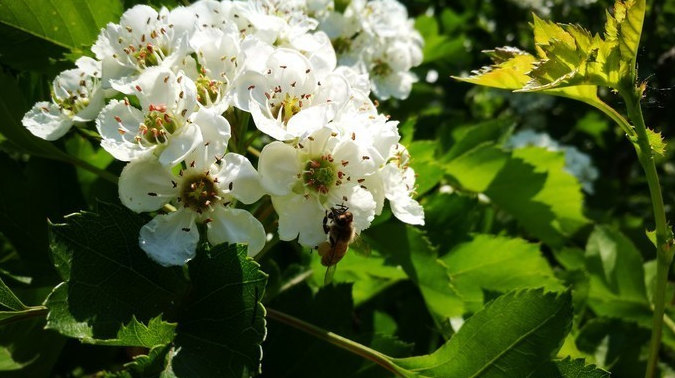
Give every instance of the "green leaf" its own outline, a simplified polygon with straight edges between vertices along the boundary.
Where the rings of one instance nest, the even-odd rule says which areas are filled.
[[[544,364],[532,375],[533,377],[550,378],[610,378],[610,373],[593,365],[585,365],[585,361],[582,359],[573,359],[567,358],[567,359],[550,362]]]
[[[532,70],[532,66],[536,59],[535,57],[528,53],[512,47],[503,47],[492,50],[484,51],[493,60],[494,64],[490,66],[484,67],[477,71],[473,71],[471,76],[467,77],[451,76],[458,80],[479,85],[503,89],[509,89],[513,90],[523,88],[531,79],[528,73]]]
[[[416,176],[416,187],[415,192],[417,196],[424,194],[439,183],[443,176],[443,169],[438,163],[435,155],[435,151],[438,144],[434,141],[415,141],[408,145],[408,150],[411,156],[410,166],[414,169]]]
[[[171,363],[171,368],[177,376],[217,377],[246,377],[259,373],[262,354],[261,344],[266,334],[265,309],[260,301],[263,297],[267,278],[266,274],[259,270],[259,265],[247,256],[246,247],[218,245],[208,253],[198,253],[197,257],[188,264],[190,278],[192,283],[189,299],[184,305],[176,330],[175,347],[176,353]]]
[[[484,303],[483,290],[504,292],[529,287],[544,287],[549,290],[561,291],[565,289],[555,277],[547,261],[542,257],[537,244],[528,243],[521,239],[487,235],[475,235],[471,241],[458,245],[442,258],[447,266],[454,286],[462,297],[468,310],[474,312],[480,309]]]
[[[411,376],[416,375],[422,377],[451,377],[455,378],[472,377],[528,377],[552,357],[560,347],[565,336],[569,331],[572,321],[571,294],[567,292],[561,294],[545,293],[541,290],[525,290],[504,295],[489,303],[465,322],[456,334],[438,350],[429,355],[400,359],[392,359],[394,363],[403,369]],[[508,375],[504,372],[508,366]]]
[[[651,321],[652,313],[646,291],[642,257],[631,241],[621,233],[607,226],[597,226],[589,238],[586,250],[586,267],[590,275],[590,289],[588,303],[596,314],[607,317],[630,319],[645,327],[651,327]]]
[[[0,376],[10,378],[39,377],[53,376],[52,368],[57,362],[67,339],[53,331],[44,329],[45,323],[44,317],[28,319],[0,326]]]
[[[464,307],[462,301],[453,285],[446,265],[438,257],[436,249],[430,245],[424,234],[418,229],[404,225],[399,222],[387,222],[372,229],[370,233],[373,238],[368,240],[375,249],[392,255],[401,266],[410,279],[418,286],[425,300],[427,307],[434,318],[439,327],[447,323],[448,319],[464,314]]]
[[[131,321],[126,325],[122,325],[118,332],[116,339],[100,340],[84,338],[83,342],[93,344],[115,346],[134,346],[150,348],[160,345],[167,344],[174,340],[176,324],[163,321],[160,316],[150,319],[147,326],[137,320],[133,315]]]
[[[647,128],[646,130],[647,132],[648,140],[652,150],[652,153],[657,156],[662,158],[665,157],[666,149],[666,143],[663,138],[660,132],[655,132],[654,130]]]
[[[187,287],[187,282],[180,267],[164,268],[148,258],[138,245],[139,229],[149,220],[118,205],[99,203],[98,214],[83,212],[68,216],[66,224],[51,226],[51,250],[54,263],[64,282],[57,286],[46,300],[49,311],[47,327],[70,337],[96,339],[115,339],[121,326],[132,321],[133,316],[145,323],[163,313],[167,314],[173,311]]]
[[[0,278],[0,310],[3,307],[10,310],[19,311],[28,309],[28,307],[22,303],[5,283]]]
[[[0,23],[7,25],[55,44],[72,50],[93,44],[101,28],[105,27],[108,22],[117,21],[122,12],[122,2],[115,0],[102,0],[94,2],[89,2],[85,0],[63,0],[55,1],[17,0],[0,3]]]
[[[623,62],[628,70],[634,69],[640,39],[643,25],[646,7],[646,0],[616,0],[614,7],[614,15],[607,14],[607,22],[605,28],[605,39],[609,41],[618,42],[619,46],[622,64]]]
[[[392,285],[406,278],[405,274],[401,269],[394,265],[378,252],[373,250],[367,257],[357,255],[351,248],[338,265],[332,282],[353,282],[352,292],[354,304],[358,306]],[[313,279],[317,286],[323,285],[326,268],[320,264],[320,260],[317,256],[313,256],[311,265],[313,272]]]
[[[556,246],[562,244],[567,237],[572,235],[588,222],[582,213],[583,197],[579,184],[576,179],[564,170],[564,157],[562,153],[551,152],[541,148],[531,147],[518,149],[510,153],[491,144],[485,143],[454,159],[445,165],[446,172],[454,177],[463,189],[484,194],[497,206],[512,215],[532,234],[548,244]]]

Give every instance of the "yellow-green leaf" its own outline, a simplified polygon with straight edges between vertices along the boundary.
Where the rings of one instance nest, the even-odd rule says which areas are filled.
[[[656,132],[653,130],[648,128],[647,131],[648,139],[651,147],[654,154],[660,157],[664,157],[666,150],[666,143],[663,138],[660,132]]]
[[[535,57],[528,53],[513,47],[502,47],[494,50],[484,51],[491,57],[495,64],[491,66],[484,67],[477,71],[472,72],[473,75],[468,77],[452,77],[458,80],[480,85],[503,89],[519,89],[523,87],[531,80],[527,74],[533,69],[532,64],[536,61]]]

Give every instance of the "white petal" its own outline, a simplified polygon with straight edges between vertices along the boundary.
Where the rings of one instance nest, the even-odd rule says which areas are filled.
[[[202,135],[198,127],[194,124],[188,123],[181,128],[179,132],[172,135],[169,139],[167,147],[162,151],[159,157],[160,163],[167,166],[173,166],[181,161],[203,143]]]
[[[223,158],[221,164],[221,169],[216,176],[218,179],[221,190],[246,204],[250,204],[261,198],[265,193],[261,185],[260,177],[258,173],[247,158],[241,155],[232,153],[228,153]]]
[[[407,196],[401,196],[394,199],[389,199],[391,208],[394,215],[403,222],[414,225],[424,225],[424,211],[421,205],[415,200]]]
[[[139,156],[148,152],[151,148],[142,147],[139,143],[133,142],[135,134],[137,134],[139,125],[145,120],[142,112],[132,106],[127,106],[122,101],[112,100],[101,112],[96,121],[97,130],[102,137],[101,146],[118,160],[127,161]],[[121,122],[117,122],[118,117]]]
[[[126,165],[120,174],[119,183],[119,196],[122,203],[130,209],[136,212],[147,212],[157,210],[172,199],[177,197],[179,193],[179,188],[173,185],[175,179],[169,170],[162,166],[154,155],[149,156],[134,160]]]
[[[332,103],[325,103],[307,108],[306,108],[291,117],[287,125],[287,134],[294,138],[306,136],[327,125],[330,120],[332,119],[336,109],[336,105]]]
[[[286,131],[281,121],[271,118],[270,115],[263,113],[263,107],[254,100],[249,100],[249,110],[253,118],[256,127],[264,133],[277,140],[283,141],[292,139],[296,136]]]
[[[73,124],[72,120],[66,117],[60,112],[59,107],[52,103],[43,101],[35,104],[24,116],[21,123],[34,135],[40,138],[51,141],[58,139],[67,133]]]
[[[252,215],[246,210],[221,207],[217,207],[214,212],[210,213],[212,221],[207,224],[207,236],[210,243],[216,245],[226,242],[233,244],[237,243],[248,244],[248,255],[253,256],[260,252],[264,246],[266,241],[266,233],[261,223]]]
[[[224,155],[227,145],[231,135],[231,128],[229,122],[221,115],[211,109],[201,108],[191,118],[193,123],[198,126],[201,131],[204,143],[209,143],[208,148],[208,154],[212,157]]]
[[[165,215],[159,215],[141,228],[139,238],[139,243],[141,247],[148,255],[153,260],[163,266],[170,266],[183,265],[195,255],[196,249],[199,239],[199,233],[195,221],[195,213],[182,209]]]
[[[298,241],[301,245],[309,247],[315,247],[327,239],[326,235],[323,229],[323,219],[325,216],[325,210],[314,196],[309,196],[306,198],[301,195],[292,194],[282,197],[272,196],[272,203],[279,217],[279,225],[278,232],[280,240],[292,240],[298,237]]]
[[[283,195],[288,194],[299,179],[297,175],[302,172],[302,168],[301,163],[298,159],[296,149],[282,142],[275,141],[265,146],[261,152],[258,164],[258,168],[261,178],[263,187],[268,193],[276,195]]]
[[[249,111],[249,102],[253,96],[262,104],[266,104],[263,99],[265,90],[270,88],[265,88],[267,84],[265,77],[260,73],[253,71],[246,71],[235,79],[232,85],[232,99],[234,106],[245,111]]]

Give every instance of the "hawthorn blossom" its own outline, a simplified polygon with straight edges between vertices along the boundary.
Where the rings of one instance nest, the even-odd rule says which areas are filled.
[[[147,156],[133,161],[126,165],[121,174],[119,184],[119,196],[124,205],[136,212],[146,212],[158,210],[167,204],[175,205],[176,211],[155,216],[152,220],[141,228],[139,239],[140,246],[153,260],[164,266],[183,265],[194,256],[199,240],[198,223],[205,224],[208,241],[214,245],[226,242],[248,244],[248,253],[252,256],[259,252],[265,244],[265,231],[259,221],[247,211],[232,206],[236,200],[248,205],[258,200],[264,193],[261,187],[259,176],[247,158],[231,152],[218,159],[209,158],[205,149],[201,149],[189,156],[188,167],[176,173],[169,167],[164,166],[153,156]]]
[[[304,136],[321,127],[322,121],[332,119],[341,106],[349,100],[350,90],[347,80],[339,74],[330,74],[320,80],[315,76],[312,65],[306,57],[296,51],[284,48],[278,48],[268,57],[264,74],[253,70],[244,73],[237,79],[233,102],[237,108],[250,112],[258,129],[277,140],[289,140]]]
[[[300,244],[313,248],[327,239],[323,228],[323,218],[330,209],[337,206],[346,206],[353,215],[356,234],[369,227],[375,215],[375,199],[363,183],[368,175],[375,173],[377,168],[366,149],[350,138],[341,137],[331,129],[324,127],[292,145],[276,141],[265,146],[261,152],[258,166],[263,187],[271,194],[272,203],[279,217],[279,236],[281,240],[292,240],[297,237]]]
[[[137,5],[124,12],[119,24],[110,23],[101,31],[96,42],[92,47],[97,59],[102,61],[103,69],[103,85],[107,88],[113,83],[125,84],[133,80],[141,73],[149,67],[158,66],[166,68],[174,68],[189,52],[189,40],[196,24],[196,17],[193,11],[184,7],[178,7],[170,11],[164,7],[158,12],[146,5]]]
[[[116,85],[116,89],[124,93],[134,93],[142,109],[132,106],[129,100],[120,101],[112,100],[101,112],[96,122],[98,130],[102,137],[101,146],[119,160],[128,161],[147,154],[157,155],[161,164],[172,166],[183,160],[190,153],[206,141],[211,141],[208,148],[212,156],[223,155],[230,133],[230,125],[226,119],[213,110],[197,107],[196,87],[193,82],[180,72],[176,75],[169,70],[157,67],[146,70],[136,81],[126,85]]]
[[[388,200],[393,214],[401,221],[409,224],[418,225],[424,225],[424,212],[422,207],[417,201],[412,198],[415,187],[415,172],[409,165],[410,159],[410,155],[405,147],[398,143],[392,146],[388,161],[379,171],[382,180],[384,195]]]
[[[82,57],[76,61],[77,68],[61,72],[53,81],[51,91],[52,102],[44,101],[36,103],[25,115],[22,120],[22,124],[34,135],[43,139],[52,141],[60,138],[68,132],[74,123],[83,123],[95,119],[99,112],[104,107],[105,92],[101,87],[101,66],[99,62],[87,57]]]

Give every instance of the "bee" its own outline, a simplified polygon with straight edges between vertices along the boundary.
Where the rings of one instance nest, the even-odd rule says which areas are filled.
[[[327,211],[323,221],[324,232],[328,235],[328,241],[321,243],[318,247],[318,253],[321,258],[321,264],[327,267],[324,283],[326,285],[330,283],[335,272],[336,265],[345,255],[351,243],[353,242],[356,235],[353,223],[353,215],[343,203],[335,207],[331,207],[330,211]],[[330,225],[328,224],[330,219]]]

